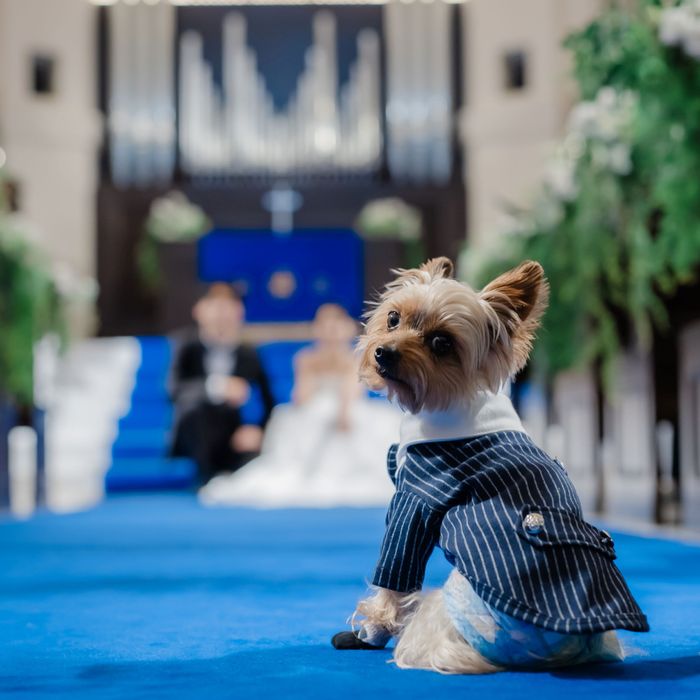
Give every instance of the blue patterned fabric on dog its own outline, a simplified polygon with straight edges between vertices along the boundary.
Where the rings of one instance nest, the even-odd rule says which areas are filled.
[[[512,667],[540,668],[587,663],[620,661],[624,657],[615,632],[579,634],[566,634],[548,630],[509,616],[489,606],[476,593],[468,581],[455,569],[444,586],[443,593],[446,610],[457,630],[478,653],[496,666]]]

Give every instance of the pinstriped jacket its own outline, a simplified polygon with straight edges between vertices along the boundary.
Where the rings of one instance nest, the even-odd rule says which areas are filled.
[[[561,633],[590,633],[616,629],[648,631],[648,623],[613,561],[616,557],[611,536],[584,521],[578,496],[563,467],[536,446],[526,434],[518,431],[501,431],[475,437],[416,443],[408,446],[402,468],[396,469],[396,444],[389,449],[388,469],[396,488],[387,516],[387,527],[373,581],[375,585],[402,592],[417,590],[422,584],[428,559],[435,546],[440,546],[448,560],[467,578],[478,595],[490,606],[515,618]]]

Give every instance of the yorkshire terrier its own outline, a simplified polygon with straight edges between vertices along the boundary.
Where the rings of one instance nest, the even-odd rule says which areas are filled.
[[[529,261],[500,276],[479,292],[454,279],[452,262],[438,257],[416,269],[399,270],[369,315],[360,345],[360,375],[371,389],[383,390],[405,410],[398,444],[389,449],[388,470],[397,489],[388,510],[386,530],[373,580],[374,594],[358,603],[351,631],[337,633],[331,642],[338,649],[380,649],[395,637],[394,661],[402,668],[430,669],[443,673],[477,674],[512,668],[539,669],[599,661],[622,660],[623,654],[614,629],[648,631],[647,621],[614,563],[614,544],[609,534],[584,521],[578,496],[561,463],[538,448],[527,435],[504,389],[512,376],[525,365],[548,298],[548,285],[540,264]],[[427,561],[437,545],[454,568],[442,588],[427,594],[421,592]]]

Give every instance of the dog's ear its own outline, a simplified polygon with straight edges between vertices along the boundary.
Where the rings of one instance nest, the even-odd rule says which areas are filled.
[[[420,270],[427,272],[431,279],[446,278],[452,278],[454,275],[454,266],[452,262],[449,258],[443,256],[428,260],[420,266]]]
[[[480,294],[480,299],[491,307],[496,313],[506,330],[511,340],[514,358],[513,371],[519,371],[525,364],[530,352],[535,334],[548,303],[549,287],[541,265],[533,261],[525,261],[515,268],[501,275],[485,287]]]

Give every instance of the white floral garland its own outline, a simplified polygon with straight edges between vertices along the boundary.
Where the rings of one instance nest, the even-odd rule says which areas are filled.
[[[632,149],[630,127],[637,105],[637,95],[630,91],[618,91],[611,87],[604,87],[599,91],[594,100],[581,102],[573,108],[568,118],[565,136],[552,155],[545,169],[544,178],[544,187],[535,201],[533,216],[538,228],[551,229],[563,219],[565,204],[574,201],[578,194],[577,169],[581,158],[588,150],[594,167],[602,172],[608,172],[618,176],[628,175],[632,169]]]
[[[689,56],[696,59],[700,59],[700,0],[684,0],[678,5],[664,8],[660,13],[659,28],[659,39],[665,46],[679,46]]]

